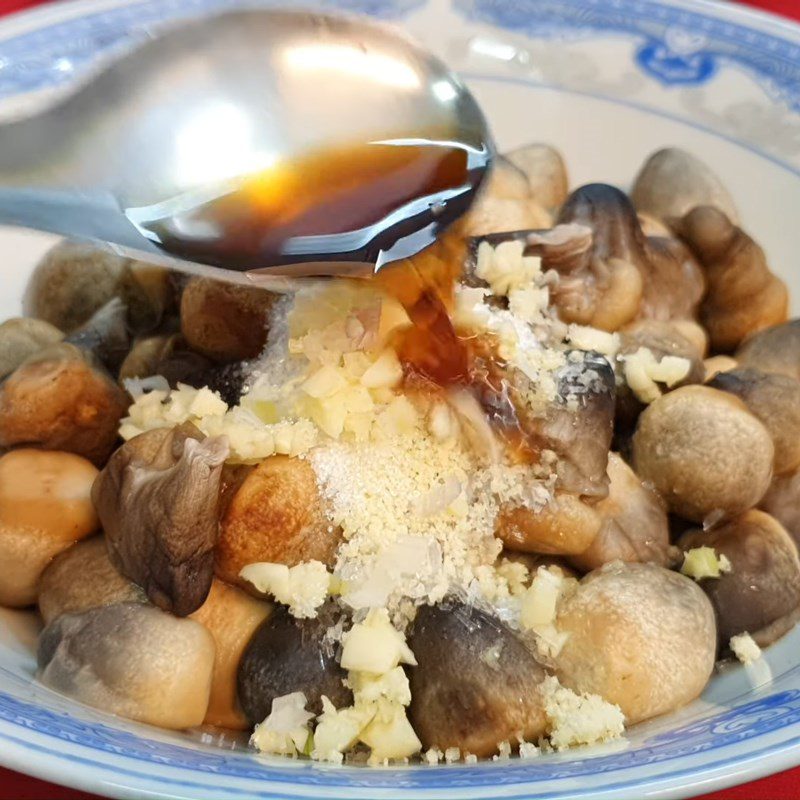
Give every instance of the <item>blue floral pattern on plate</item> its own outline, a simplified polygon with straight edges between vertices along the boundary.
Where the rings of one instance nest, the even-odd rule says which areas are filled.
[[[732,63],[749,71],[796,110],[800,110],[800,47],[790,40],[742,26],[698,10],[680,9],[648,0],[514,0],[455,0],[456,5],[464,15],[510,30],[522,32],[531,37],[570,37],[603,34],[622,34],[634,37],[639,43],[635,56],[636,62],[645,72],[666,85],[699,85],[711,79],[721,63]]]

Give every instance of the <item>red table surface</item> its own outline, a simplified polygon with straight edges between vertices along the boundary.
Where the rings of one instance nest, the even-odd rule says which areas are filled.
[[[695,798],[697,800],[800,800],[800,767],[751,783]],[[93,795],[43,782],[11,771],[0,768],[0,800],[95,800]],[[800,0],[747,0],[746,4],[800,20]],[[0,14],[6,14],[42,4],[42,0],[0,0]]]

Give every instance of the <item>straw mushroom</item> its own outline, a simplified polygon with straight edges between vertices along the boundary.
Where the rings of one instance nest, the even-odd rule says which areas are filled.
[[[586,573],[613,561],[652,563],[667,567],[671,566],[675,559],[674,549],[670,544],[668,520],[664,503],[658,494],[640,479],[618,454],[611,453],[608,460],[609,494],[595,505],[594,509],[602,519],[601,527],[587,549],[569,558],[570,563]]]
[[[126,412],[128,404],[125,394],[106,374],[93,366],[84,353],[72,345],[58,343],[38,353],[19,367],[0,386],[0,447],[34,446],[49,450],[64,450],[86,457],[98,466],[104,464],[115,444],[120,420]]]
[[[800,319],[796,319],[761,331],[750,336],[737,349],[735,357],[741,367],[758,369],[764,372],[781,374],[800,380]]]
[[[124,602],[148,602],[142,589],[119,573],[110,561],[104,536],[96,536],[71,546],[56,557],[43,572],[39,588],[38,600],[39,610],[46,625],[63,614],[80,613],[92,608]]]
[[[85,459],[71,453],[18,449],[0,456],[0,605],[23,607],[35,602],[39,592],[40,577],[51,560],[60,553],[97,530],[99,522],[91,501],[90,492],[98,470]]]
[[[581,581],[576,591],[563,599],[558,608],[556,629],[569,635],[556,659],[556,673],[562,684],[575,691],[599,694],[607,701],[619,705],[629,725],[679,708],[697,697],[707,684],[714,667],[717,635],[713,608],[703,591],[691,579],[653,564],[624,564],[616,561],[590,573]]]
[[[735,226],[719,209],[708,206],[698,206],[675,224],[676,229],[698,258],[706,276],[708,289],[701,308],[700,318],[708,332],[712,349],[718,352],[734,351],[749,335],[786,321],[788,311],[788,293],[784,282],[770,271],[764,252],[747,233]]]
[[[0,324],[0,381],[19,367],[24,361],[49,345],[57,343],[63,339],[63,333],[46,321],[23,317],[9,319]]]
[[[665,499],[671,511],[695,522],[701,522],[710,515],[732,516],[755,506],[765,494],[771,480],[774,448],[769,432],[737,397],[706,386],[685,386],[658,398],[641,415],[633,440],[633,466],[639,476],[653,485]]]
[[[273,699],[295,692],[304,692],[308,709],[318,714],[322,709],[321,699],[324,694],[337,708],[349,705],[352,701],[351,691],[345,686],[346,673],[337,662],[332,644],[325,642],[326,631],[334,624],[332,608],[327,606],[322,608],[316,618],[299,620],[292,618],[284,607],[278,607],[253,635],[243,653],[238,670],[238,698],[245,716],[251,725],[262,722],[270,713]]]
[[[184,729],[202,724],[208,706],[215,655],[213,636],[198,622],[174,617],[151,606],[139,603],[121,603],[96,608],[77,614],[64,614],[46,627],[40,639],[38,652],[39,678],[44,685],[80,702],[137,721],[170,729]]]
[[[94,484],[92,498],[105,531],[111,560],[121,573],[144,589],[150,602],[179,616],[185,616],[198,609],[207,597],[213,577],[213,550],[218,536],[218,505],[222,468],[228,453],[227,441],[220,437],[206,438],[188,422],[178,428],[153,430],[135,437],[116,451]]]
[[[308,461],[286,456],[274,456],[265,460],[247,475],[230,501],[221,522],[219,540],[216,550],[216,571],[218,576],[231,583],[242,584],[239,577],[242,568],[252,563],[269,562],[294,566],[303,562],[316,560],[332,567],[341,538],[341,531],[331,525],[325,514],[314,471]]]
[[[545,733],[547,723],[541,696],[534,688],[547,676],[544,669],[517,636],[500,621],[474,606],[468,606],[453,600],[436,606],[424,606],[418,611],[408,643],[418,663],[408,671],[412,697],[409,718],[424,747],[458,748],[463,752],[486,758],[496,752],[501,741],[536,740]]]
[[[733,636],[748,632],[762,647],[770,644],[789,630],[797,619],[800,602],[800,563],[796,544],[777,520],[762,511],[751,510],[721,526],[707,530],[692,530],[682,536],[678,544],[685,550],[701,547],[712,547],[718,557],[725,556],[730,563],[730,569],[715,577],[704,578],[699,582],[715,608],[721,645],[725,647]]]
[[[636,177],[631,194],[631,198],[637,210],[664,221],[683,216],[696,207],[704,205],[716,207],[735,223],[738,223],[738,215],[733,199],[716,174],[705,164],[690,153],[679,148],[664,148],[653,153],[647,160]]]
[[[263,349],[266,342],[268,330],[268,315],[275,301],[275,295],[262,289],[230,284],[205,278],[198,277],[190,280],[183,291],[180,308],[182,333],[191,348],[202,355],[219,362],[229,362],[255,358]]]
[[[733,369],[718,374],[706,384],[711,387],[728,392],[742,399],[752,414],[761,421],[770,434],[775,448],[774,470],[775,474],[790,472],[800,467],[800,381],[784,375],[768,374],[755,369]]]

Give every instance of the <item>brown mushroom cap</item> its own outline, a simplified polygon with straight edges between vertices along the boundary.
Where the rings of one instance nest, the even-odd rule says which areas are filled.
[[[662,499],[653,489],[643,483],[619,455],[611,452],[608,463],[608,472],[610,480],[608,496],[597,503],[593,508],[602,518],[602,524],[598,533],[586,550],[570,557],[570,563],[586,573],[614,561],[652,563],[667,567],[673,563],[675,554],[670,544],[667,513]]]
[[[617,562],[590,573],[581,581],[576,591],[560,602],[556,624],[558,631],[570,634],[556,659],[556,672],[562,684],[577,692],[595,693],[620,707],[629,725],[677,709],[697,697],[705,687],[714,667],[716,650],[716,632],[713,608],[702,590],[688,578],[652,564],[624,564]]]
[[[293,619],[285,607],[277,607],[266,621],[262,623],[248,643],[240,660],[237,682],[239,702],[244,713],[251,725],[262,722],[271,712],[273,699],[294,692],[304,692],[308,709],[318,714],[322,711],[321,697],[325,694],[337,708],[352,704],[352,694],[344,683],[346,674],[336,660],[334,643],[325,641],[325,635],[334,622],[333,608],[324,605],[315,619]]]
[[[738,398],[705,386],[685,386],[660,397],[641,414],[633,440],[633,466],[639,476],[653,485],[665,499],[671,511],[696,522],[702,522],[709,514],[720,513],[732,516],[756,505],[765,493],[771,479],[774,448],[769,433]]]
[[[219,362],[239,361],[254,358],[260,354],[266,343],[268,331],[268,316],[277,295],[258,288],[229,284],[205,278],[196,277],[190,280],[183,291],[180,308],[182,333],[189,345],[199,353]]]
[[[167,335],[159,335],[140,339],[135,342],[123,361],[120,367],[118,376],[120,381],[137,378],[143,378],[160,374],[159,367],[162,355],[172,337]],[[199,357],[205,362],[205,358]]]
[[[776,474],[794,471],[800,464],[800,381],[783,375],[768,374],[755,369],[733,369],[716,375],[707,385],[730,393],[742,399],[751,413],[759,419],[771,435],[775,449],[774,470]]]
[[[694,318],[706,291],[706,280],[700,265],[694,254],[678,238],[648,237],[646,250],[648,257],[649,268],[643,275],[644,288],[640,312],[641,316],[663,320],[684,320]]]
[[[214,580],[206,601],[191,617],[209,630],[215,641],[216,651],[209,704],[203,724],[233,729],[246,729],[250,726],[239,705],[237,694],[237,676],[242,656],[254,633],[272,611],[272,605],[252,597],[244,592],[221,581]]]
[[[548,209],[555,209],[562,205],[568,195],[568,177],[564,159],[558,150],[547,144],[535,143],[519,147],[505,154],[505,158],[524,173],[528,182],[530,194],[537,203]]]
[[[80,614],[63,615],[46,627],[39,641],[39,678],[43,684],[76,700],[106,711],[141,722],[171,729],[180,729],[202,725],[208,704],[215,653],[213,637],[203,626],[191,620],[178,619],[151,606],[137,603],[123,603],[91,609]]]
[[[98,529],[98,520],[90,498],[91,488],[97,474],[96,468],[86,460],[72,453],[17,449],[0,456],[0,604],[15,607],[28,606],[36,601],[41,574],[53,557]]]
[[[614,371],[607,359],[594,353],[571,353],[566,365],[556,373],[558,398],[547,410],[540,424],[534,424],[534,431],[546,446],[560,456],[556,468],[558,477],[557,485],[560,490],[589,498],[602,498],[608,493],[608,482],[606,471],[613,432],[616,393]]]
[[[559,456],[556,468],[557,488],[560,492],[595,499],[607,495],[606,465],[613,432],[615,397],[615,382],[614,371],[606,358],[591,352],[577,351],[570,353],[566,364],[556,372],[557,396],[540,415],[532,412],[527,398],[538,389],[521,370],[511,369],[506,373],[509,396],[515,406],[520,426],[528,441],[534,448],[551,450]]]
[[[54,344],[62,340],[64,335],[60,330],[45,321],[36,319],[24,318],[12,318],[0,323],[0,381],[10,374],[26,360],[49,345]]]
[[[588,184],[574,191],[560,210],[558,224],[575,224],[590,228],[593,233],[591,248],[566,260],[544,258],[544,267],[558,270],[561,279],[552,293],[564,321],[588,324],[608,330],[616,330],[640,315],[661,320],[692,317],[705,289],[703,277],[690,252],[677,240],[645,237],[634,209],[626,195],[615,187],[605,184]]]
[[[78,242],[62,241],[49,250],[37,266],[27,288],[24,304],[26,314],[42,319],[69,333],[88,321],[93,314],[115,297],[122,299],[128,309],[128,316],[132,329],[138,331],[151,330],[156,327],[172,302],[172,292],[168,270],[152,265],[133,261],[92,245]]]
[[[600,531],[603,521],[596,509],[570,494],[557,494],[549,504],[537,512],[524,507],[501,508],[496,524],[495,534],[509,550],[554,555],[576,555],[588,549]]]
[[[452,747],[482,757],[496,753],[500,741],[535,740],[545,733],[546,720],[540,695],[535,689],[545,676],[545,671],[518,637],[498,620],[477,608],[452,601],[443,605],[423,607],[419,610],[409,637],[409,643],[418,665],[409,669],[412,702],[409,709],[409,718],[424,748],[437,747],[443,750]]]
[[[249,473],[230,501],[222,520],[216,552],[216,572],[220,578],[234,584],[243,584],[238,575],[244,566],[259,562],[281,563],[293,566],[306,561],[318,560],[332,567],[341,538],[341,531],[333,527],[325,514],[314,471],[308,461],[284,456],[274,456],[265,460]]]
[[[709,206],[699,206],[675,223],[675,228],[699,259],[705,273],[708,289],[701,308],[701,320],[708,331],[712,349],[721,352],[733,351],[748,335],[785,321],[788,313],[788,294],[785,284],[769,270],[763,250],[741,229],[733,225],[721,211]]]
[[[121,575],[110,561],[104,536],[97,536],[73,545],[56,557],[43,572],[39,588],[38,603],[42,618],[47,625],[62,614],[80,613],[92,608],[124,602],[147,602],[145,594],[138,586]]]
[[[30,446],[72,452],[87,458],[100,467],[107,459],[117,439],[119,422],[127,410],[128,402],[125,394],[107,375],[92,367],[76,347],[60,344],[41,351],[22,365],[0,385],[0,447]]]
[[[763,372],[781,374],[800,380],[800,318],[761,331],[747,338],[736,351],[735,357],[740,366],[757,369]]]
[[[648,214],[665,221],[682,216],[700,205],[715,206],[735,222],[739,220],[734,201],[718,177],[707,165],[691,154],[679,148],[664,148],[650,155],[635,179],[631,194],[631,198],[638,211]]]
[[[770,644],[790,629],[796,620],[800,597],[800,561],[795,543],[777,520],[762,511],[752,510],[715,529],[688,531],[678,543],[685,550],[706,545],[729,559],[732,569],[716,578],[703,579],[699,583],[715,607],[721,647],[726,647],[731,637],[746,632],[750,633],[762,647]]]
[[[553,289],[553,299],[563,321],[589,325],[611,331],[616,330],[637,316],[644,288],[642,264],[646,258],[644,247],[645,241],[632,207],[624,194],[614,187],[604,184],[590,184],[573,191],[562,207],[557,221],[559,225],[575,225],[592,231],[591,243],[587,249],[570,252],[566,258],[557,253],[554,259],[549,252],[542,255],[544,269],[556,269],[561,279]]]
[[[152,603],[179,616],[185,616],[198,609],[206,599],[213,577],[213,550],[218,534],[218,506],[222,467],[228,452],[227,440],[218,437],[204,438],[194,426],[186,424],[178,428],[153,430],[136,437],[117,450],[97,479],[92,491],[92,498],[105,531],[111,560],[121,573],[143,588]]]
[[[800,468],[798,470],[774,477],[769,488],[759,506],[778,521],[792,537],[796,544],[800,548]]]

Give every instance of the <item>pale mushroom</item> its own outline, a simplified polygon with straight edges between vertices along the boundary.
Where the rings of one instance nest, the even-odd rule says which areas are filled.
[[[178,619],[151,606],[139,603],[123,603],[95,608],[82,613],[63,615],[47,626],[40,639],[38,652],[39,678],[44,685],[82,703],[137,721],[171,729],[184,729],[202,724],[208,707],[215,653],[214,638],[202,625],[192,620]]]
[[[464,224],[463,231],[466,236],[478,236],[530,229],[540,229],[552,227],[552,219],[549,213],[530,198],[516,199],[485,194],[480,196],[470,209]]]
[[[638,211],[648,214],[665,222],[684,215],[696,207],[701,205],[714,206],[724,213],[734,222],[738,222],[738,215],[733,199],[716,174],[705,164],[690,153],[679,148],[666,148],[655,152],[649,157],[636,177],[631,194],[631,198]]]
[[[596,509],[570,494],[556,494],[544,508],[535,510],[521,506],[502,507],[496,522],[495,534],[508,550],[541,554],[573,556],[585,552],[599,533],[603,524],[603,518]]]
[[[564,159],[558,150],[547,144],[536,143],[519,147],[505,154],[505,158],[525,174],[527,179],[531,195],[536,202],[548,210],[554,210],[562,205],[568,195],[568,177]]]
[[[124,602],[148,602],[142,589],[119,573],[110,561],[104,536],[97,536],[73,545],[53,559],[42,574],[38,596],[39,611],[46,625],[63,614],[81,613],[92,608]]]
[[[249,724],[239,704],[237,693],[237,677],[242,656],[257,628],[265,621],[272,611],[270,604],[252,597],[241,590],[215,579],[204,604],[190,616],[209,630],[215,641],[216,651],[209,704],[204,721],[205,724],[232,729],[247,729]]]
[[[668,520],[664,502],[658,494],[640,479],[618,454],[611,453],[608,460],[609,494],[594,506],[594,510],[603,519],[600,529],[587,549],[569,558],[571,564],[586,573],[613,561],[653,563],[667,568],[675,562],[675,550],[670,543]]]
[[[76,542],[96,531],[99,524],[90,496],[92,485],[97,475],[97,469],[85,459],[71,453],[18,449],[0,456],[0,605],[23,607],[35,602],[39,592],[39,583],[42,573],[53,558]]]
[[[706,386],[685,386],[658,398],[641,414],[633,440],[633,466],[639,476],[653,485],[665,499],[671,511],[695,522],[701,522],[709,516],[733,516],[756,505],[764,495],[771,480],[774,448],[769,432],[737,397]]]
[[[569,635],[556,659],[556,672],[562,684],[576,692],[594,693],[619,706],[629,725],[675,710],[696,698],[706,686],[714,668],[717,640],[714,611],[706,595],[691,579],[653,564],[625,564],[617,562],[587,574],[574,593],[565,597],[559,605],[555,624],[558,631]]]
[[[27,359],[46,347],[62,340],[64,335],[61,331],[49,323],[42,320],[22,317],[9,319],[0,324],[0,381],[15,370]]]

